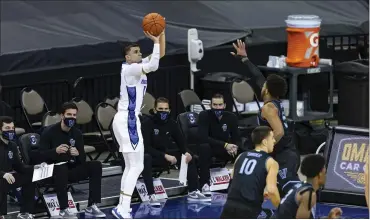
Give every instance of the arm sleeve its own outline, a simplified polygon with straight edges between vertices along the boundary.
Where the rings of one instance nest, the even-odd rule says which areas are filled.
[[[156,71],[157,70],[159,66],[160,52],[160,48],[159,44],[154,44],[153,51],[152,56],[151,54],[150,60],[146,58],[144,58],[145,62],[139,63],[135,63],[128,65],[126,64],[122,65],[122,67],[121,74],[125,76],[139,76],[144,73],[145,74]],[[149,62],[145,61],[149,60]]]
[[[144,64],[149,63],[151,55],[148,56],[143,59],[142,60],[142,64]]]
[[[146,119],[143,123],[141,127],[142,127],[142,132],[144,144],[145,153],[147,153],[155,157],[162,157],[164,158],[165,153],[158,150],[153,147],[152,136],[153,127],[153,123],[151,119]]]
[[[189,151],[188,150],[186,147],[185,138],[184,138],[182,133],[177,123],[173,121],[171,125],[172,135],[173,138],[176,143],[176,144],[180,150],[182,154],[184,154]]]
[[[51,132],[48,130],[50,129],[45,129],[43,133],[41,135],[40,139],[39,154],[38,158],[35,159],[40,162],[44,162],[50,160],[55,160],[57,156],[57,154],[56,149],[52,148],[51,145],[51,138],[52,140]]]
[[[244,58],[242,61],[246,66],[247,67],[247,71],[238,73],[243,76],[253,89],[256,94],[259,95],[261,92],[263,85],[266,80],[264,76],[257,66],[254,65],[248,58]]]
[[[13,169],[18,172],[20,173],[24,173],[26,168],[25,163],[24,165],[19,156],[19,155],[17,147],[15,144],[11,143],[12,144],[11,149],[13,153],[14,160]]]
[[[76,144],[75,146],[78,151],[79,151],[79,155],[78,155],[77,159],[80,164],[82,164],[86,162],[86,154],[84,150],[84,142],[82,133],[79,131],[75,133],[77,134],[76,137]]]
[[[215,139],[209,136],[209,132],[208,113],[207,111],[203,111],[199,114],[199,118],[198,125],[199,123],[198,131],[200,140],[202,140],[202,143],[208,143],[212,146],[210,147],[224,147],[226,143],[222,141],[218,140]]]

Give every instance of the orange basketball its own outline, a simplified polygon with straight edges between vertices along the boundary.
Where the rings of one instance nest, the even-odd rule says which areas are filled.
[[[148,32],[154,36],[158,36],[162,33],[165,28],[166,24],[164,17],[157,13],[150,13],[145,16],[142,23],[142,27],[145,32]]]

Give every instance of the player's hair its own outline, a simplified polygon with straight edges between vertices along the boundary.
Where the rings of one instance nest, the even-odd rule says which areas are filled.
[[[266,126],[258,126],[252,131],[251,138],[254,145],[258,145],[262,143],[263,140],[267,138],[272,130],[270,127]]]
[[[325,165],[325,159],[322,155],[314,154],[313,154],[306,157],[305,157],[301,164],[301,173],[307,177],[308,178],[313,178],[317,176],[321,172]]]
[[[130,51],[132,47],[141,47],[136,43],[129,43],[131,44],[127,44],[123,46],[123,50],[122,52],[123,56],[127,55]]]
[[[66,111],[66,110],[70,109],[74,109],[78,111],[78,109],[77,105],[73,102],[67,102],[63,103],[63,104],[61,108],[61,112],[63,115]]]
[[[7,123],[8,124],[14,122],[13,118],[9,116],[0,116],[0,123],[1,127],[5,124],[3,123]]]
[[[223,95],[219,93],[215,93],[212,97],[212,99],[223,99],[224,101],[224,96]]]
[[[160,97],[156,99],[154,103],[154,107],[156,108],[159,102],[160,103],[165,103],[169,104],[169,100],[168,99],[163,97]]]
[[[273,98],[280,98],[284,96],[287,92],[287,84],[286,80],[282,77],[278,75],[274,74],[269,74],[266,81],[266,86],[268,90],[268,91]]]

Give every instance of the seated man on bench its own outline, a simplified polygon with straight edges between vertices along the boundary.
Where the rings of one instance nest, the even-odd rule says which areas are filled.
[[[85,211],[85,215],[96,217],[94,218],[107,216],[95,205],[101,202],[101,192],[102,164],[98,161],[86,161],[86,155],[84,151],[84,145],[83,136],[80,130],[73,125],[75,125],[78,108],[73,102],[63,104],[62,109],[62,118],[61,122],[50,126],[44,129],[40,139],[39,156],[38,160],[41,162],[55,163],[53,177],[58,200],[60,207],[60,216],[63,218],[75,218],[75,214],[72,213],[68,207],[68,201],[67,186],[69,182],[77,182],[83,180],[89,179],[89,193],[88,206]]]
[[[144,141],[145,152],[144,157],[144,169],[142,173],[147,190],[150,197],[150,202],[152,206],[158,206],[160,205],[155,195],[152,174],[152,166],[162,167],[166,168],[170,165],[180,164],[181,160],[181,156],[183,153],[186,157],[186,161],[188,164],[187,180],[188,178],[188,200],[203,201],[211,201],[211,199],[204,196],[199,190],[199,185],[197,168],[195,163],[192,159],[191,155],[185,146],[185,142],[180,129],[175,121],[169,117],[170,111],[168,99],[160,97],[154,102],[154,114],[144,120],[141,127]],[[169,150],[175,145],[180,151],[170,153]]]
[[[14,123],[12,118],[5,116],[1,116],[0,119],[1,132],[0,143],[0,173],[2,178],[0,180],[0,219],[4,219],[3,215],[7,215],[7,194],[10,189],[15,189],[22,186],[22,197],[20,213],[18,214],[17,218],[22,219],[33,219],[32,212],[34,207],[35,185],[32,181],[33,173],[33,167],[24,165],[21,161],[16,143],[14,142],[15,136],[15,128]]]
[[[215,157],[226,162],[231,161],[237,156],[238,148],[237,144],[240,145],[241,141],[238,128],[238,120],[235,114],[224,111],[226,106],[223,95],[219,94],[215,94],[211,100],[211,109],[202,111],[199,115],[198,128],[199,138],[208,145],[203,145],[198,149],[199,155],[200,181],[202,188],[202,193],[206,195],[210,195],[210,168],[212,164],[212,157]]]

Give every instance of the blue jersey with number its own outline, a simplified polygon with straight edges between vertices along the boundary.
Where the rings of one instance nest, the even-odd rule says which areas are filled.
[[[266,166],[267,161],[270,157],[268,153],[261,151],[252,150],[245,152],[240,155],[234,166],[233,174],[233,179],[229,188],[229,192],[227,200],[241,203],[257,209],[261,209],[261,206],[264,200],[264,191],[266,184],[266,178],[268,173]]]
[[[312,191],[309,193],[312,193],[313,189],[311,184],[302,182],[298,182],[300,183],[295,184],[281,200],[280,204],[278,208],[274,213],[272,218],[279,219],[295,219],[300,204],[297,200],[297,195],[308,191]],[[314,218],[314,207],[311,207],[311,213],[310,218]]]
[[[285,115],[284,108],[282,102],[279,100],[273,100],[266,103],[265,104],[265,105],[270,102],[274,104],[278,111],[278,116],[282,124],[284,131],[284,135],[276,145],[274,149],[274,153],[276,153],[287,147],[292,147],[293,142],[292,141],[292,135],[290,131],[289,130],[287,119]],[[258,116],[258,124],[261,126],[266,126],[271,127],[267,120],[262,117],[262,110],[260,110]]]

